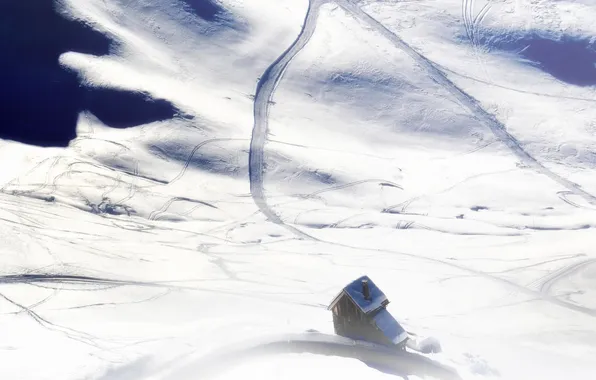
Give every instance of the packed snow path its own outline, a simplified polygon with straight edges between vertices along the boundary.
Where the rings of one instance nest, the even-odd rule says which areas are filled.
[[[307,44],[314,33],[320,7],[326,0],[311,0],[301,32],[291,46],[268,67],[259,80],[254,101],[254,126],[250,145],[249,164],[250,189],[253,198],[260,211],[271,221],[284,227],[300,237],[310,239],[315,239],[292,226],[286,225],[269,206],[265,198],[263,181],[264,173],[264,148],[268,131],[268,120],[270,103],[276,88],[280,81],[287,67],[292,60]]]

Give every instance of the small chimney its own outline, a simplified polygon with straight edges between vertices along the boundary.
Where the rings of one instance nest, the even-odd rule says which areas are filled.
[[[362,292],[364,296],[365,300],[370,300],[370,290],[368,282],[368,280],[364,279],[366,280],[362,280]]]

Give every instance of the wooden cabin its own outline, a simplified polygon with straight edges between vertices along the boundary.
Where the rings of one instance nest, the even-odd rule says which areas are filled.
[[[390,303],[385,295],[368,276],[363,276],[345,286],[342,290],[333,300],[327,309],[332,311],[335,333],[348,338],[367,341],[395,348],[404,348],[409,335],[385,308]]]

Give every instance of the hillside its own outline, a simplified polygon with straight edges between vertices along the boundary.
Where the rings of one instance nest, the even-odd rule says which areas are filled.
[[[263,379],[432,379],[592,379],[596,370],[596,54],[596,5],[587,0],[494,1],[482,0],[334,0],[88,0],[30,1],[10,0],[0,4],[0,64],[3,80],[0,144],[0,378],[30,380],[142,380],[239,379],[251,374]],[[373,349],[334,338],[329,303],[344,285],[367,273],[391,299],[388,309],[410,333],[440,340],[442,353],[409,355],[393,361]]]

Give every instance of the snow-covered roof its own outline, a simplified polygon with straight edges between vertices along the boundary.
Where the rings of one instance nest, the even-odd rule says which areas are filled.
[[[398,344],[402,342],[407,338],[408,334],[404,329],[394,318],[386,309],[382,309],[373,318],[373,320],[378,329],[383,332],[384,335],[395,344]]]
[[[348,295],[361,310],[366,314],[370,313],[390,303],[385,295],[374,283],[369,277],[365,275],[355,280],[346,286],[344,288],[335,298],[330,304],[329,309],[331,309],[344,293]],[[363,293],[363,287],[362,283],[366,280],[367,281],[370,295],[368,299],[366,299]]]
[[[384,293],[380,290],[368,276],[362,276],[345,287],[344,289],[347,293],[361,309],[365,313],[369,313],[378,309],[388,303],[388,300]],[[362,282],[367,279],[370,294],[370,298],[366,299],[363,293],[363,289]]]

